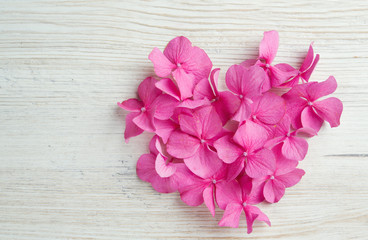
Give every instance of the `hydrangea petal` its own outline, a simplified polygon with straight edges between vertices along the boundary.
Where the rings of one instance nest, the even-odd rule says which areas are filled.
[[[154,121],[155,129],[156,127],[155,133],[162,138],[164,144],[166,144],[171,134],[177,127],[177,125],[171,120],[161,120],[155,119]]]
[[[251,121],[246,121],[243,125],[239,126],[239,127],[235,134],[233,138],[235,142],[244,148],[249,152],[247,153],[254,151],[263,147],[267,140],[267,131],[261,126]]]
[[[214,190],[212,183],[211,185],[204,189],[203,194],[203,196],[204,202],[207,207],[212,215],[213,216],[215,216],[215,211],[214,194],[213,192]]]
[[[215,96],[208,80],[209,79],[204,78],[198,82],[193,91],[193,99],[196,100],[202,99],[205,98],[212,100],[211,99],[215,98]]]
[[[239,122],[242,122],[249,118],[251,114],[251,105],[249,101],[246,101],[250,99],[243,99],[240,103],[239,107],[235,113],[232,119]]]
[[[219,226],[225,226],[229,227],[236,228],[239,226],[240,215],[241,215],[243,209],[241,204],[237,203],[231,203],[227,205],[222,218],[219,223]]]
[[[179,101],[180,99],[180,94],[179,90],[172,80],[168,78],[164,78],[157,82],[156,82],[155,86],[162,91],[171,96],[177,100]]]
[[[315,112],[311,106],[309,106],[305,108],[304,109],[301,113],[301,122],[303,127],[310,128],[314,129],[317,133],[319,131],[323,123],[323,119],[320,118]]]
[[[265,60],[267,64],[271,64],[273,61],[275,57],[278,50],[279,42],[279,37],[278,32],[273,30],[274,31],[269,31],[265,32],[262,40],[259,46],[259,58]]]
[[[136,136],[140,135],[144,130],[137,126],[133,121],[133,119],[137,117],[137,116],[141,114],[136,112],[132,112],[127,115],[125,120],[126,124],[125,130],[124,134],[125,142],[128,143],[130,138]]]
[[[178,64],[183,64],[188,61],[190,61],[192,44],[189,39],[183,36],[179,36],[171,40],[166,47],[164,51],[164,55],[172,62]]]
[[[301,169],[296,169],[288,173],[281,175],[277,176],[277,180],[283,183],[283,185],[287,188],[291,187],[295,185],[301,180],[302,176],[304,176],[305,172],[305,171]]]
[[[191,157],[195,154],[196,154],[198,150],[200,147],[200,142],[198,139],[180,131],[176,130],[170,136],[168,140],[167,147],[167,152],[174,157],[179,158],[187,158]]]
[[[185,187],[179,189],[180,195],[181,198],[183,202],[190,206],[197,206],[201,205],[204,201],[203,196],[203,191],[205,190],[206,186],[203,182],[198,182],[192,185],[189,185]]]
[[[127,100],[126,100],[120,103],[118,101],[118,106],[125,110],[132,112],[140,112],[142,107],[144,106],[142,102],[137,99],[132,98]]]
[[[210,107],[203,107],[196,110],[196,114],[198,115],[200,120],[202,124],[202,137],[206,139],[211,139],[218,135],[221,131],[222,129],[222,123],[220,118],[217,113],[213,107],[209,106]]]
[[[170,75],[173,69],[174,70],[176,68],[176,64],[175,66],[156,46],[149,55],[149,60],[151,60],[154,65],[154,70],[158,77],[166,77]]]
[[[241,204],[242,202],[242,191],[239,184],[236,180],[231,180],[233,181],[222,181],[216,184],[216,200],[219,207],[221,209],[225,210],[226,206],[231,203],[233,202]]]
[[[303,62],[301,66],[300,67],[300,71],[303,72],[307,70],[312,64],[314,59],[314,52],[312,44],[310,44],[306,57],[305,57]]]
[[[270,174],[275,167],[274,165],[275,163],[274,156],[272,152],[268,149],[264,148],[253,154],[248,156],[247,159],[246,168],[245,166],[245,171],[247,175],[253,178],[257,178]]]
[[[162,94],[156,98],[153,104],[155,105],[155,112],[154,117],[161,120],[166,120],[170,118],[173,114],[174,111],[176,107],[179,103],[177,100],[169,95],[165,94]]]
[[[202,125],[201,120],[198,115],[194,113],[189,113],[191,114],[183,114],[179,115],[179,119],[180,129],[184,132],[193,136],[196,136],[197,138],[201,138],[202,132]]]
[[[227,135],[215,141],[214,146],[216,148],[218,156],[222,160],[226,163],[232,163],[237,159],[243,154],[244,150],[239,147],[232,141],[231,136]]]
[[[212,176],[213,175],[223,167],[223,163],[222,162],[218,157],[216,153],[211,150],[204,144],[202,144],[199,148],[197,152],[192,156],[184,159],[184,161],[188,168],[195,174],[203,178],[207,178]]]
[[[226,180],[229,181],[233,180],[238,177],[238,176],[244,172],[245,160],[244,162],[245,157],[239,157],[237,160],[230,164],[228,164],[227,169],[227,173]]]
[[[146,112],[141,112],[138,116],[133,119],[133,122],[140,128],[146,131],[151,132],[155,132],[154,119],[154,111],[144,111]]]
[[[155,172],[156,171],[152,171],[152,169],[155,170],[154,165],[155,160],[155,156],[152,154],[144,154],[138,159],[137,164],[137,169],[136,167],[137,175],[141,180],[148,182],[151,180]]]
[[[275,203],[279,201],[285,193],[285,187],[282,182],[278,181],[278,179],[269,179],[265,184],[263,193],[266,200],[267,201],[271,203]]]
[[[248,205],[244,207],[245,215],[246,215],[247,227],[247,233],[250,234],[253,230],[253,224],[255,220],[262,221],[269,225],[270,226],[271,224],[268,218],[259,208],[255,206]]]
[[[191,51],[190,62],[189,61],[184,64],[183,65],[186,71],[191,73],[195,76],[196,82],[197,83],[199,79],[207,78],[209,77],[212,67],[212,63],[210,59],[204,50],[198,47],[194,46]]]
[[[278,87],[282,84],[286,82],[294,77],[298,74],[298,71],[290,66],[289,68],[285,68],[285,63],[283,64],[278,64],[269,68],[270,69],[271,77],[271,83],[272,87]]]
[[[180,90],[180,95],[182,100],[192,97],[193,93],[194,83],[195,78],[194,75],[186,73],[184,69],[182,68],[178,68],[173,72],[173,76],[178,86],[179,92]]]
[[[226,84],[229,90],[238,95],[242,94],[241,88],[242,84],[243,76],[245,74],[246,68],[242,66],[238,65],[232,65],[230,67],[226,73],[226,77],[225,78]]]
[[[269,92],[260,97],[257,97],[253,102],[252,109],[253,109],[252,113],[257,119],[266,124],[277,124],[283,117],[285,113],[286,109],[285,103],[283,99],[279,96],[273,93]]]
[[[241,102],[239,98],[230,92],[226,91],[222,92],[219,92],[218,99],[212,103],[212,104],[219,116],[224,126],[234,115],[235,113],[239,108]]]
[[[304,159],[308,149],[308,144],[306,140],[302,138],[290,136],[291,137],[286,138],[284,141],[282,148],[282,154],[287,158],[293,160],[297,160],[299,161]]]
[[[320,98],[328,95],[334,92],[335,92],[336,88],[337,88],[337,84],[336,80],[333,76],[329,76],[329,78],[328,79],[324,81],[319,83],[315,82],[313,82],[307,86],[307,91],[309,98],[309,100],[313,102],[314,101]]]
[[[156,79],[152,77],[147,77],[149,78],[144,79],[140,85],[138,87],[138,94],[140,98],[143,102],[146,107],[150,106],[157,97],[162,94],[161,90],[157,89],[155,85],[157,82],[157,80]]]
[[[318,115],[329,123],[331,127],[336,127],[340,125],[340,118],[343,110],[343,106],[342,102],[338,99],[334,97],[330,97],[330,98],[325,99],[314,103],[314,107]]]
[[[319,61],[320,56],[321,55],[317,54],[313,62],[313,63],[308,70],[307,70],[301,75],[302,79],[303,79],[307,82],[309,81],[310,77],[314,70],[316,66]]]
[[[175,164],[171,163],[166,164],[166,158],[165,158],[160,154],[159,153],[156,157],[155,165],[155,169],[159,176],[164,178],[165,177],[169,177],[173,175],[175,173],[176,169]]]

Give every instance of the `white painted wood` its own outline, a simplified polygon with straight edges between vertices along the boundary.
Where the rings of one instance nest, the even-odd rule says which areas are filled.
[[[368,232],[368,190],[367,186],[368,150],[368,2],[362,1],[257,1],[125,1],[32,1],[1,0],[0,5],[0,239],[243,239],[247,237],[251,239],[366,239]],[[300,165],[308,172],[297,186],[287,190],[286,195],[278,204],[260,206],[272,221],[272,228],[258,222],[252,235],[247,236],[243,217],[240,229],[221,228],[217,226],[222,210],[213,220],[205,207],[189,207],[182,203],[177,194],[158,194],[149,185],[136,177],[135,165],[139,155],[148,151],[147,143],[151,135],[145,134],[131,140],[129,144],[123,144],[124,117],[127,113],[117,108],[116,102],[135,96],[135,91],[140,81],[154,72],[147,56],[155,45],[162,49],[169,40],[178,35],[186,35],[196,45],[206,50],[216,67],[222,68],[221,87],[225,71],[230,65],[255,56],[264,30],[277,29],[280,34],[280,48],[275,62],[288,62],[297,66],[306,52],[311,41],[315,41],[315,50],[322,55],[312,80],[323,80],[334,74],[339,84],[336,96],[342,99],[344,106],[341,127],[334,129],[325,126],[318,137],[311,140],[308,156]]]

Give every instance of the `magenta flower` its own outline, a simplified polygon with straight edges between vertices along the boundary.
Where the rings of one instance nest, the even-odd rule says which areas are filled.
[[[138,90],[138,95],[141,100],[132,98],[117,104],[122,108],[126,110],[132,112],[127,115],[126,119],[126,123],[125,138],[128,143],[129,138],[140,134],[144,131],[155,132],[156,130],[155,123],[155,119],[166,120],[170,118],[177,104],[175,100],[171,97],[169,95],[163,94],[160,90],[155,87],[156,81],[153,77],[148,77],[139,85]]]
[[[317,54],[314,58],[314,53],[313,48],[311,43],[307,54],[301,66],[300,67],[298,72],[296,76],[291,79],[290,81],[286,82],[281,85],[283,87],[292,87],[296,85],[300,82],[305,83],[309,81],[310,77],[316,66],[319,60],[319,54]],[[288,67],[291,65],[282,65],[280,66],[286,68],[283,70],[288,71],[292,71],[292,69]]]
[[[268,139],[267,132],[262,126],[250,121],[246,121],[243,125],[240,126],[232,138],[228,135],[225,136],[217,140],[214,145],[221,160],[228,164],[232,164],[233,171],[232,175],[234,179],[242,170],[245,165],[245,171],[247,175],[253,178],[265,176],[269,174],[274,167],[274,157],[272,152],[268,149],[264,148],[264,145]]]
[[[180,178],[181,186],[179,190],[182,201],[191,206],[199,206],[204,202],[207,207],[213,216],[215,216],[215,202],[214,195],[216,191],[218,183],[220,183],[225,180],[226,174],[226,167],[223,167],[211,177],[203,178],[197,176],[190,172],[189,169],[183,174],[179,176],[183,176]],[[224,185],[219,185],[220,188]]]
[[[239,179],[239,182],[235,180],[228,182],[222,182],[217,185],[218,188],[216,192],[216,199],[219,207],[225,210],[224,214],[219,224],[221,226],[233,227],[234,228],[238,227],[241,214],[243,210],[245,213],[247,225],[247,234],[251,233],[253,229],[253,224],[255,220],[262,221],[266,223],[270,226],[271,224],[267,216],[257,207],[252,205],[258,204],[259,202],[252,194],[252,185],[251,180],[252,179],[245,175]]]
[[[307,140],[299,136],[313,136],[317,134],[313,129],[305,128],[301,128],[291,133],[290,124],[290,119],[288,115],[285,115],[283,119],[277,125],[275,129],[275,137],[269,140],[266,144],[267,147],[272,147],[281,142],[281,151],[283,156],[288,159],[293,160],[299,161],[304,159],[307,153],[308,147]]]
[[[278,49],[279,43],[279,36],[277,31],[267,31],[269,32],[264,32],[264,36],[259,46],[259,54],[258,59],[254,60],[247,60],[240,64],[246,67],[256,65],[262,67],[267,74],[262,88],[262,92],[267,92],[270,88],[279,86],[283,83],[287,81],[291,78],[298,74],[298,71],[291,66],[287,64],[283,63],[281,64],[271,65],[276,55]]]
[[[214,108],[210,106],[202,107],[195,110],[190,114],[183,114],[179,115],[179,119],[180,129],[173,132],[170,137],[167,144],[167,150],[170,155],[177,158],[182,158],[189,169],[194,173],[202,178],[206,178],[210,177],[222,167],[222,162],[218,157],[216,152],[211,147],[214,140],[221,136],[222,130],[222,124],[220,119]]]
[[[279,201],[283,196],[285,192],[285,188],[291,187],[297,184],[305,173],[302,169],[297,169],[296,167],[298,163],[297,161],[287,159],[283,156],[281,148],[281,144],[277,144],[272,150],[275,156],[276,164],[272,174],[256,179],[258,178],[253,179],[253,184],[254,188],[258,188],[258,190],[254,190],[255,192],[259,191],[261,195],[267,202],[271,203],[275,203]]]
[[[218,77],[220,69],[216,67],[211,73],[209,82],[208,79],[204,78],[198,83],[194,89],[193,96],[194,100],[206,99],[210,100],[212,105],[215,109],[219,116],[223,124],[227,123],[231,119],[235,113],[239,109],[240,103],[240,99],[229,91],[221,91],[223,92],[218,91]]]
[[[256,97],[261,95],[261,91],[262,85],[266,76],[264,72],[261,68],[257,66],[253,66],[249,68],[246,68],[240,65],[232,65],[228,70],[226,74],[226,84],[230,91],[237,95],[241,102],[239,107],[233,117],[234,120],[241,122],[249,118],[251,111],[252,98]]]
[[[295,86],[290,91],[283,95],[283,97],[286,101],[287,107],[287,111],[291,118],[292,126],[296,129],[303,127],[306,128],[311,128],[318,132],[322,125],[323,121],[328,121],[331,127],[336,127],[340,125],[340,119],[343,108],[343,104],[339,99],[332,97],[326,99],[320,100],[319,99],[332,93],[337,89],[337,82],[333,76],[331,76],[323,82],[318,83],[316,82],[312,82]]]
[[[212,62],[204,51],[197,47],[193,47],[191,42],[186,37],[180,36],[182,37],[177,37],[170,41],[166,47],[163,53],[157,48],[154,48],[148,57],[154,65],[155,73],[160,77],[168,77],[171,73],[176,83],[181,95],[181,99],[183,100],[192,96],[192,92],[195,85],[198,81],[204,78],[208,78],[210,72],[212,67]]]

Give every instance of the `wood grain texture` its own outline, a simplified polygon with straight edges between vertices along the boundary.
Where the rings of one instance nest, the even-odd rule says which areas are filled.
[[[308,0],[282,1],[165,1],[61,1],[31,0],[27,1],[1,0],[0,5],[0,239],[272,239],[368,239],[368,189],[367,185],[368,155],[368,3],[364,1],[312,1]],[[244,217],[239,229],[219,228],[216,223],[221,219],[222,211],[213,219],[204,206],[194,208],[184,205],[177,194],[158,194],[146,183],[139,180],[135,172],[135,165],[140,154],[147,152],[150,134],[143,134],[124,145],[123,136],[125,112],[117,108],[116,102],[133,97],[140,81],[154,72],[147,57],[154,46],[163,49],[168,41],[177,35],[186,35],[195,45],[204,49],[213,61],[214,67],[222,67],[220,87],[224,87],[224,73],[230,65],[255,56],[264,30],[278,29],[280,36],[280,47],[275,62],[288,62],[295,66],[299,65],[311,41],[322,58],[311,79],[321,81],[334,74],[339,85],[336,95],[344,102],[344,110],[340,127],[335,129],[324,126],[318,137],[311,139],[308,155],[300,165],[307,173],[298,185],[287,190],[285,197],[277,204],[260,206],[273,222],[271,229],[262,223],[256,223],[253,234],[247,236]]]

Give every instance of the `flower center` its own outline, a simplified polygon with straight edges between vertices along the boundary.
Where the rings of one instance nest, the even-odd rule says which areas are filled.
[[[308,105],[311,106],[313,105],[313,103],[309,101],[308,100]]]
[[[244,201],[242,205],[245,207],[247,206],[247,203],[245,202]]]
[[[290,137],[290,132],[289,132],[285,135],[288,137]]]
[[[248,155],[247,151],[246,153],[245,151],[243,154],[244,157],[247,157]]]
[[[265,67],[268,68],[271,66],[268,64],[266,64]]]
[[[273,176],[270,177],[271,181],[272,180],[276,178]]]
[[[177,66],[178,68],[181,67],[181,63],[177,63]]]
[[[205,143],[207,141],[203,139],[199,140],[202,142],[200,143]]]
[[[252,117],[253,120],[256,120],[257,118],[256,114],[255,116],[254,114]]]
[[[145,106],[144,108],[143,106],[141,109],[142,112],[145,112],[146,110]]]
[[[239,95],[239,98],[242,99],[243,99],[244,96],[243,95]]]
[[[216,184],[216,180],[214,178],[212,181],[213,184]]]

